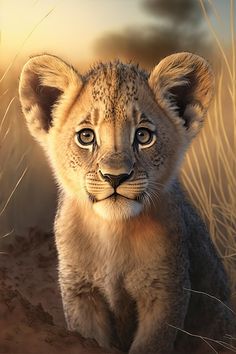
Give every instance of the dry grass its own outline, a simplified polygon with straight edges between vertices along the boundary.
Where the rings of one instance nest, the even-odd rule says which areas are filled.
[[[0,139],[1,143],[0,148],[0,167],[1,165],[0,174],[1,197],[0,200],[0,236],[3,237],[9,233],[8,229],[10,226],[8,220],[8,215],[6,215],[7,208],[13,198],[16,191],[25,173],[21,171],[21,163],[19,163],[18,158],[16,152],[16,147],[13,142],[14,137],[13,128],[14,124],[13,119],[14,116],[16,96],[14,94],[14,90],[8,89],[3,88],[3,92],[0,96],[0,104],[1,102],[0,111],[1,115],[0,128]],[[13,166],[15,166],[14,171],[12,169]],[[5,234],[2,233],[5,231]]]
[[[223,259],[231,280],[234,292],[236,289],[236,177],[236,93],[236,73],[235,50],[235,29],[234,18],[235,14],[234,1],[231,0],[231,14],[230,18],[231,34],[231,46],[230,50],[225,48],[214,28],[205,10],[203,1],[199,0],[201,7],[209,28],[215,40],[219,53],[219,63],[216,78],[216,93],[215,98],[208,116],[207,123],[200,136],[194,144],[186,158],[185,167],[182,174],[184,183],[193,201],[197,206],[208,224],[211,235],[214,242],[220,255]],[[211,6],[214,6],[214,2],[210,1]],[[217,10],[213,7],[215,14]]]
[[[22,121],[21,112],[18,99],[18,79],[22,64],[17,63],[22,50],[32,35],[47,17],[54,11],[55,7],[52,7],[33,27],[21,44],[18,50],[13,58],[5,69],[0,68],[0,188],[1,192],[0,197],[0,240],[16,233],[24,233],[30,226],[41,225],[44,230],[48,230],[51,226],[55,205],[55,188],[54,188],[51,175],[47,168],[46,163],[40,156],[38,147],[33,145],[30,138],[25,125]],[[40,182],[45,185],[45,193],[41,199]],[[28,202],[29,194],[31,197],[30,205]],[[46,171],[40,176],[42,170]],[[35,216],[37,212],[40,217]],[[31,172],[27,173],[28,169]]]
[[[236,353],[236,347],[235,347],[227,342],[220,340],[218,340],[203,336],[194,334],[187,331],[181,328],[169,324],[169,326],[176,329],[180,332],[185,334],[191,337],[197,338],[202,341],[206,343],[207,345],[211,350],[213,352],[217,354],[220,354],[220,352],[213,347],[213,344],[219,345],[222,350],[222,348],[228,350],[227,352],[228,354],[232,353]],[[230,336],[229,337],[228,339],[235,339]],[[222,354],[222,351],[221,352]],[[229,351],[231,352],[228,352]]]
[[[38,146],[34,144],[28,133],[22,117],[17,95],[18,77],[18,72],[13,72],[4,85],[8,85],[8,91],[3,89],[3,95],[0,94],[0,192],[0,239],[7,241],[7,238],[12,239],[15,233],[24,233],[32,226],[37,225],[44,230],[48,230],[52,224],[53,216],[56,202],[55,189],[49,169]]]

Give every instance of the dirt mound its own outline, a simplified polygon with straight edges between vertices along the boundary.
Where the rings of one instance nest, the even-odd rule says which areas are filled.
[[[69,354],[107,354],[112,352],[100,349],[94,341],[84,339],[76,333],[71,333],[66,330],[57,280],[56,251],[54,245],[53,235],[40,233],[38,230],[31,229],[27,238],[15,236],[12,242],[8,242],[5,247],[1,247],[0,264],[0,354]],[[115,349],[112,353],[119,353]]]
[[[68,353],[66,354],[101,354],[110,353],[99,348],[93,340],[85,340],[77,334],[71,333],[62,328],[53,325],[53,320],[52,316],[45,312],[41,305],[34,306],[27,301],[18,291],[14,291],[6,287],[2,287],[0,295],[0,354],[41,354],[45,353],[52,354]],[[116,350],[114,353],[118,353]]]

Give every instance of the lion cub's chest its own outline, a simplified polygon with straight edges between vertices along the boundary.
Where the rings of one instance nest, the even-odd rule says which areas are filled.
[[[114,257],[108,256],[106,257],[93,267],[92,271],[90,275],[93,285],[106,295],[107,299],[108,297],[111,301],[110,305],[113,307],[117,306],[114,304],[118,301],[118,297],[123,296],[123,291],[125,279],[129,271],[131,266],[128,261],[125,261],[125,259],[121,259],[124,257],[116,257],[114,254]]]
[[[100,240],[99,245],[96,243],[97,255],[93,261],[93,266],[90,274],[93,285],[102,291],[109,300],[112,308],[118,307],[122,302],[121,297],[130,296],[133,283],[145,280],[148,270],[158,268],[158,264],[165,251],[165,234],[158,224],[153,225],[149,222],[148,227],[138,225],[134,225],[126,230],[123,230],[115,235],[110,235],[104,239]]]

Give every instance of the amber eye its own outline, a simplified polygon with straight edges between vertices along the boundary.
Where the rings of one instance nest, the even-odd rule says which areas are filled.
[[[135,138],[138,144],[142,145],[146,145],[150,144],[153,140],[154,134],[152,131],[147,128],[138,128],[135,134]]]
[[[87,146],[92,145],[95,141],[95,134],[93,130],[91,129],[83,129],[76,133],[76,142],[80,145]]]

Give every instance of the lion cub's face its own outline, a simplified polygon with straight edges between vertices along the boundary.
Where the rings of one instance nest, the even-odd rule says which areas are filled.
[[[135,216],[157,198],[162,185],[168,177],[168,166],[170,165],[174,168],[173,156],[178,145],[178,139],[175,127],[156,105],[153,95],[144,78],[138,75],[134,67],[115,65],[103,71],[105,68],[97,69],[96,75],[89,78],[80,94],[73,103],[67,118],[61,125],[60,118],[51,130],[50,147],[49,151],[53,165],[63,186],[80,199],[87,200],[91,203],[95,211],[104,218],[115,218]]]
[[[174,175],[184,149],[191,138],[198,130],[206,109],[196,87],[197,70],[194,79],[194,84],[191,88],[190,77],[193,73],[193,68],[180,72],[179,84],[171,85],[171,79],[162,74],[160,78],[160,69],[155,68],[150,77],[132,65],[125,65],[118,62],[98,66],[83,78],[58,58],[47,55],[33,58],[23,71],[20,89],[22,105],[32,133],[43,145],[47,152],[59,183],[67,193],[76,198],[80,204],[93,209],[97,214],[106,219],[117,219],[133,217],[143,211],[153,207],[158,201],[159,196]],[[205,88],[204,97],[208,106],[211,86]],[[204,73],[211,74],[206,62],[200,59],[205,66]],[[188,60],[190,54],[183,53]],[[183,65],[182,61],[178,61],[178,66]],[[183,76],[185,72],[185,82]]]

